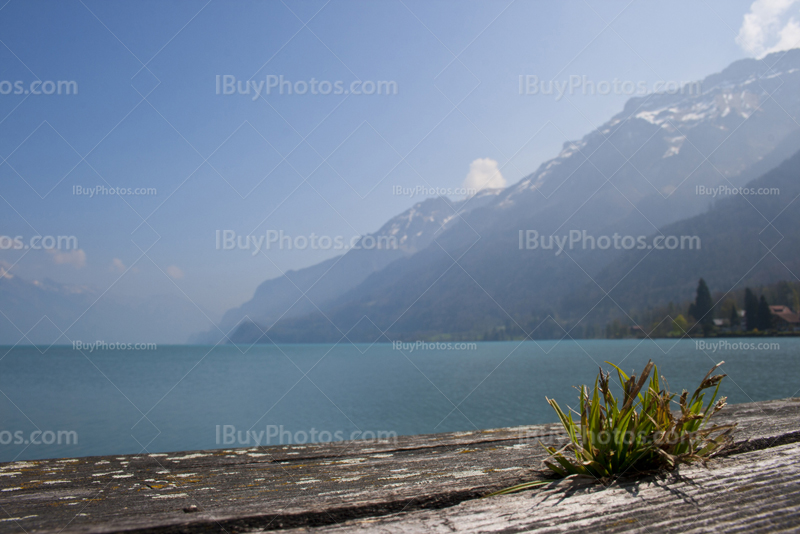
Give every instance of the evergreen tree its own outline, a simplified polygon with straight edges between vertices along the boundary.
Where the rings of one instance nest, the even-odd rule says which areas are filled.
[[[713,316],[712,312],[713,302],[706,282],[701,278],[698,283],[695,302],[690,307],[690,313],[698,323],[702,325],[704,335],[707,335],[713,326]]]
[[[792,300],[792,309],[797,313],[800,309],[800,294],[795,287],[793,287]]]
[[[757,317],[759,305],[759,302],[757,298],[750,288],[746,288],[744,300],[745,310],[746,330],[751,331],[757,327]]]
[[[740,320],[739,316],[738,311],[735,304],[731,308],[729,322],[730,320],[730,326],[732,330],[739,330],[740,324]]]
[[[766,298],[762,295],[759,301],[757,313],[757,328],[761,331],[766,331],[772,329],[772,315],[767,302]]]

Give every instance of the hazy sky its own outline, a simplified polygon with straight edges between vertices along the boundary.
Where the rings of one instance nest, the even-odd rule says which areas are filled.
[[[21,278],[87,285],[119,295],[185,294],[214,317],[249,298],[260,281],[340,253],[333,250],[271,250],[266,254],[217,249],[217,230],[259,235],[278,230],[289,236],[352,236],[375,231],[388,219],[426,197],[393,194],[397,188],[457,188],[491,176],[493,185],[512,184],[558,153],[564,141],[580,138],[622,109],[628,94],[584,95],[579,87],[570,95],[520,94],[520,75],[530,80],[630,82],[650,88],[660,81],[683,82],[702,78],[745,56],[758,56],[800,39],[800,7],[791,0],[636,1],[456,1],[182,2],[10,1],[0,10],[0,94],[0,127],[0,235],[29,237],[37,235],[77,236],[80,251],[0,250],[0,260]],[[154,189],[149,195],[80,195],[76,191],[97,186]],[[226,80],[251,89],[249,94],[226,94]],[[75,82],[79,94],[64,94],[71,85],[57,82]]]

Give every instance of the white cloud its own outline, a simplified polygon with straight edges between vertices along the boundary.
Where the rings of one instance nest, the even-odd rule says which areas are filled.
[[[112,271],[120,272],[124,272],[127,268],[123,261],[118,258],[113,258],[111,268]]]
[[[50,249],[46,251],[52,255],[54,263],[60,265],[64,264],[71,265],[77,269],[84,267],[86,264],[86,254],[82,249],[78,249],[62,252],[54,249]]]
[[[184,273],[180,268],[175,265],[172,265],[166,268],[166,272],[169,276],[175,280],[183,279]]]
[[[12,279],[14,276],[9,272],[12,266],[12,265],[5,261],[0,260],[0,278]]]
[[[800,46],[800,24],[792,17],[781,30],[779,34],[779,42],[769,49],[766,53],[770,53],[785,50],[789,50]]]
[[[126,272],[131,273],[138,273],[139,269],[136,267],[127,267],[121,259],[117,258],[113,258],[109,270],[113,272],[124,273]]]
[[[793,16],[800,13],[800,11],[790,9],[800,0],[756,0],[750,5],[750,10],[744,17],[736,42],[746,52],[758,58],[763,57],[770,53],[800,47],[800,26]]]
[[[469,171],[463,183],[463,188],[476,192],[488,188],[504,188],[506,185],[506,181],[503,177],[498,168],[498,162],[489,158],[479,158],[471,162]]]

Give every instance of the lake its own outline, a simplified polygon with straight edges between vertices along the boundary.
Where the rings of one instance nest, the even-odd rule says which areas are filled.
[[[360,345],[166,346],[140,351],[80,351],[68,346],[0,348],[0,461],[236,447],[283,443],[470,430],[557,421],[544,396],[555,398],[562,406],[577,404],[577,392],[571,386],[592,383],[605,360],[619,364],[627,372],[640,369],[652,358],[675,391],[694,390],[705,373],[718,361],[725,360],[722,392],[734,403],[791,397],[800,391],[800,338],[772,339],[740,339],[709,340],[723,345],[702,348],[694,340],[610,340],[495,342],[479,343],[456,350],[452,347],[398,347],[391,344]]]

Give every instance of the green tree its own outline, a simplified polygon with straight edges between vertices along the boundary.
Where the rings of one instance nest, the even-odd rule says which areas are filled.
[[[797,312],[800,311],[800,293],[798,293],[797,289],[793,285],[792,294],[792,306],[793,311]]]
[[[682,337],[687,333],[689,326],[688,322],[681,313],[675,318],[673,320],[673,327],[670,333],[671,336],[678,336]]]
[[[625,337],[629,328],[623,324],[616,318],[613,322],[607,325],[606,332],[606,337],[610,339],[621,339]]]
[[[730,326],[733,331],[739,330],[740,326],[740,318],[735,304],[731,305],[729,321],[730,321]]]
[[[745,314],[746,330],[751,331],[757,327],[757,317],[759,305],[758,299],[750,288],[746,288],[745,291],[744,303],[745,307]]]
[[[702,327],[704,335],[707,335],[713,327],[713,315],[712,310],[713,306],[713,302],[707,285],[703,278],[700,278],[697,289],[695,302],[690,307],[689,313]]]
[[[772,315],[768,304],[766,298],[762,295],[759,301],[757,313],[757,328],[761,331],[766,331],[772,329]]]

